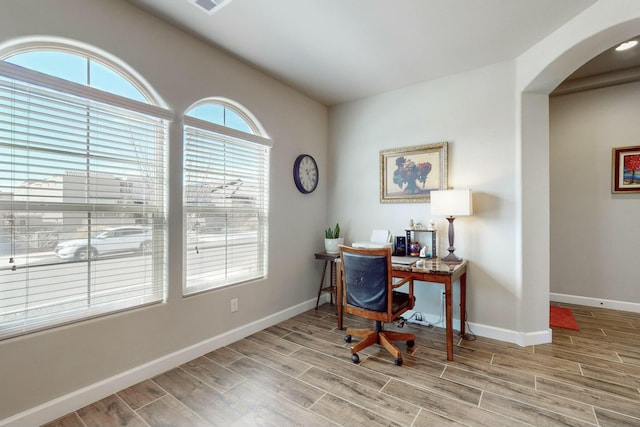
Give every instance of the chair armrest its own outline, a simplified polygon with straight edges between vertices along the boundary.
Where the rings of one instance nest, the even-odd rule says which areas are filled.
[[[392,285],[391,285],[393,289],[400,287],[410,282],[412,286],[413,282],[413,278],[409,277],[407,277],[396,283],[392,283]]]

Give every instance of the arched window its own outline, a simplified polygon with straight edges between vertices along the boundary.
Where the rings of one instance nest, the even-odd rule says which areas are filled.
[[[166,143],[171,112],[155,104],[151,91],[122,65],[97,52],[58,41],[15,46],[0,53],[0,229],[0,257],[8,259],[0,274],[0,339],[74,321],[160,301],[164,298],[164,272],[166,197]]]
[[[269,159],[271,140],[263,136],[257,121],[241,108],[227,100],[211,99],[197,103],[184,114],[184,222],[186,226],[185,277],[183,284],[183,293],[188,294],[265,277],[267,272]]]

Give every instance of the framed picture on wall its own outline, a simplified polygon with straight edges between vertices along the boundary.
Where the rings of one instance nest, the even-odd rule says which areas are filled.
[[[429,202],[431,190],[443,190],[448,188],[448,175],[447,142],[442,142],[431,144],[393,149],[381,150],[380,155],[380,203],[398,203]]]
[[[612,165],[612,193],[640,193],[640,146],[623,147],[613,148]]]

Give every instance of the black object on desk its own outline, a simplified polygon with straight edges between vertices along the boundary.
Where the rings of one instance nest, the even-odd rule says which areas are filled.
[[[339,253],[334,253],[320,252],[314,254],[315,258],[319,260],[324,260],[324,266],[322,271],[322,275],[318,292],[317,300],[316,305],[316,310],[318,309],[319,301],[322,292],[330,292],[330,303],[333,304],[333,295],[336,294],[336,279],[335,260],[340,257]],[[329,284],[325,287],[325,281],[327,266],[328,263],[330,263],[330,271]]]
[[[407,256],[407,240],[405,236],[395,236],[395,246],[394,244],[395,249],[393,255],[398,256]]]

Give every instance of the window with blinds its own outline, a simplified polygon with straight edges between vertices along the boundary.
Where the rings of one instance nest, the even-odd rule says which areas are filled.
[[[206,114],[195,117],[195,109],[187,111],[184,121],[184,216],[185,229],[185,279],[183,283],[183,294],[188,294],[258,279],[265,277],[267,273],[268,225],[268,196],[270,139],[244,131],[255,128],[249,120],[243,117],[229,106],[217,104],[220,108],[230,110],[224,116],[233,118],[232,122],[206,120]]]
[[[0,263],[0,339],[113,312],[162,301],[165,293],[165,274],[166,150],[170,112],[157,106],[88,86],[86,82],[73,82],[10,63],[0,60]]]

